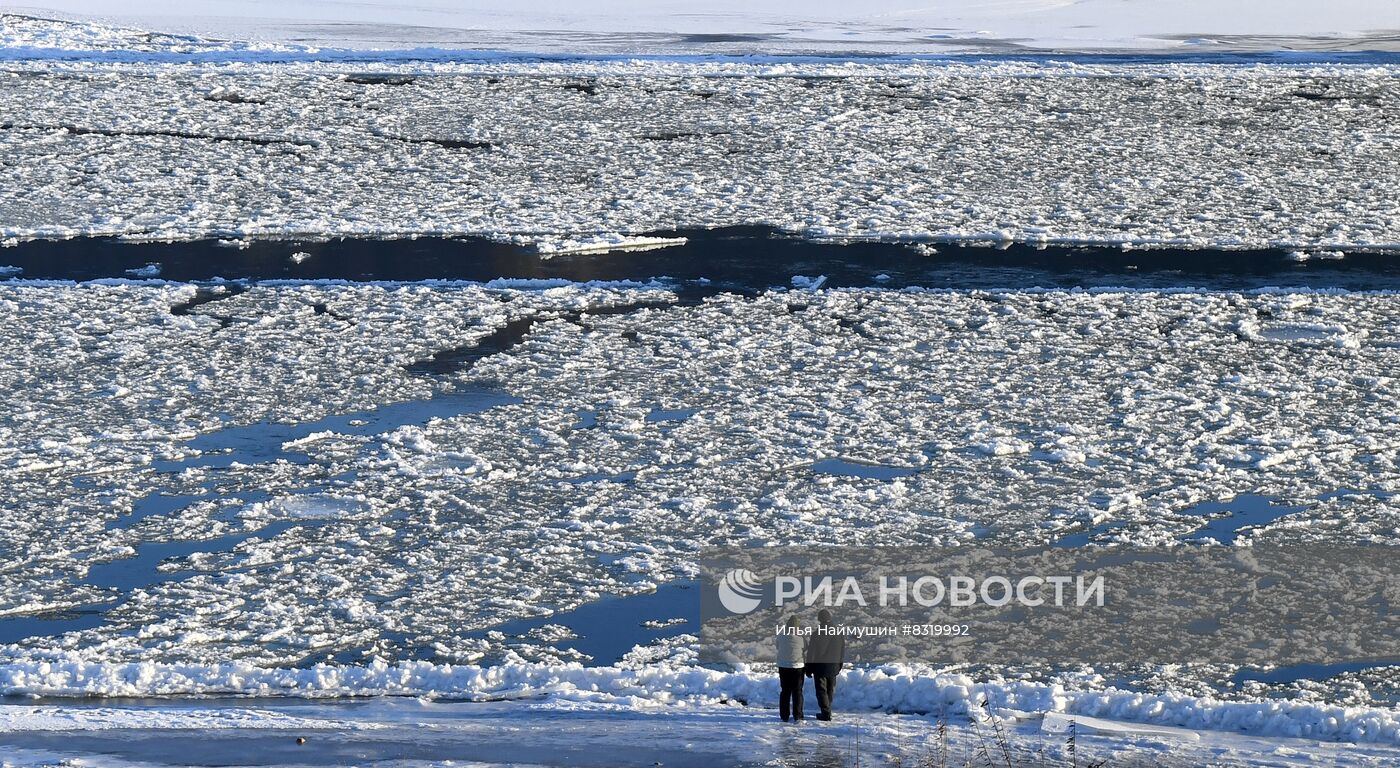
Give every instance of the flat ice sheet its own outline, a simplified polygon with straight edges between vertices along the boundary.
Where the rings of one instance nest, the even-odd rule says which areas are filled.
[[[984,742],[1000,760],[1005,753],[1015,765],[1069,765],[1068,723],[1076,722],[1075,757],[1080,765],[1102,760],[1120,768],[1185,768],[1203,765],[1227,765],[1236,768],[1296,768],[1320,764],[1353,767],[1394,765],[1400,753],[1394,746],[1335,744],[1292,738],[1261,738],[1228,733],[1150,727],[1131,723],[1004,710],[979,713],[975,727],[967,717],[932,713],[925,716],[840,712],[834,722],[781,723],[771,706],[742,707],[717,705],[659,710],[600,706],[563,706],[523,702],[493,704],[391,699],[334,702],[217,700],[129,702],[117,705],[50,704],[0,707],[0,744],[7,766],[54,765],[64,758],[80,765],[114,766],[223,765],[236,754],[240,765],[437,765],[439,761],[476,766],[679,766],[683,768],[779,765],[978,765]]]

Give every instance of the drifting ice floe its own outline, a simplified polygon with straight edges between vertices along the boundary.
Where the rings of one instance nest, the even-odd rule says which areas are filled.
[[[543,256],[584,253],[603,253],[613,251],[643,251],[682,245],[689,241],[684,237],[667,238],[661,237],[630,237],[617,234],[610,234],[577,239],[544,240],[533,243],[535,250]]]
[[[139,268],[135,268],[126,270],[126,274],[135,278],[152,278],[159,277],[161,273],[161,265],[152,263]]]

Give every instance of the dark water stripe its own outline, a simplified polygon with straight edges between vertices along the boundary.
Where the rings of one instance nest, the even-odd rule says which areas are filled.
[[[616,596],[605,597],[550,616],[514,620],[469,634],[470,637],[482,637],[488,632],[502,632],[510,638],[520,638],[547,625],[561,625],[569,628],[576,637],[553,643],[540,643],[564,649],[576,650],[589,656],[593,665],[617,664],[635,645],[646,645],[661,639],[699,631],[699,600],[695,593],[699,583],[692,580],[665,583],[653,591],[624,597]],[[647,622],[660,622],[649,626]]]
[[[1083,287],[1250,289],[1275,286],[1400,291],[1400,254],[1354,252],[1338,260],[1293,261],[1283,249],[1233,251],[1180,249],[1124,250],[1114,247],[1051,247],[936,244],[932,255],[902,244],[883,242],[834,243],[795,238],[768,227],[651,232],[653,236],[690,238],[686,245],[646,251],[621,251],[541,257],[526,247],[475,238],[334,239],[329,241],[253,240],[240,249],[215,241],[137,243],[108,238],[31,241],[0,250],[0,266],[22,267],[21,278],[79,280],[128,277],[131,271],[158,264],[160,278],[177,281],[246,280],[342,280],[357,281],[490,280],[500,278],[587,280],[646,280],[663,276],[683,281],[712,280],[706,292],[733,290],[748,292],[789,285],[793,275],[827,276],[826,287],[1066,288]]]
[[[404,368],[410,373],[421,375],[445,375],[469,369],[478,361],[487,357],[505,352],[525,341],[534,325],[543,318],[536,316],[529,316],[508,322],[487,336],[467,344],[441,350],[424,359],[413,362]],[[628,314],[647,309],[675,306],[673,304],[643,301],[604,307],[597,307],[565,313],[559,317],[570,322],[587,326],[587,318]],[[685,303],[693,303],[696,297],[692,296]]]
[[[1395,666],[1400,663],[1400,659],[1378,660],[1329,663],[1311,663],[1291,665],[1269,669],[1243,668],[1236,672],[1232,680],[1236,686],[1251,681],[1272,685],[1283,685],[1305,681],[1324,681],[1344,674]]]

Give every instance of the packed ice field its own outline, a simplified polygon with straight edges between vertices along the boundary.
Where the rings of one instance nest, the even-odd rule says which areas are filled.
[[[418,59],[268,45],[242,46],[5,16],[0,111],[0,239],[86,235],[168,238],[311,235],[470,234],[544,242],[590,233],[637,234],[680,227],[767,224],[808,236],[1243,247],[1380,248],[1400,245],[1400,143],[1391,120],[1400,100],[1393,58],[1220,63],[1152,60],[697,57],[626,58],[514,57],[427,51]]]
[[[667,307],[669,288],[644,285],[262,285],[173,314],[197,293],[193,285],[115,281],[69,284],[16,280],[0,284],[5,335],[2,483],[10,490],[4,530],[4,612],[12,618],[103,606],[101,624],[7,644],[0,679],[8,693],[140,695],[203,692],[505,696],[543,693],[589,701],[622,698],[655,704],[761,698],[771,681],[758,670],[728,674],[692,666],[686,635],[664,639],[601,667],[556,648],[564,628],[507,637],[473,631],[691,577],[696,550],[714,544],[1042,543],[1113,520],[1126,523],[1103,538],[1145,544],[1179,541],[1204,522],[1182,511],[1199,502],[1262,492],[1303,508],[1241,535],[1244,541],[1396,542],[1396,453],[1400,432],[1393,373],[1400,337],[1393,295],[1339,292],[1223,292],[774,290]],[[1139,673],[1151,693],[1122,691],[1093,671],[1016,673],[884,669],[853,672],[846,700],[865,708],[932,711],[986,689],[1002,706],[1230,729],[1245,717],[1255,732],[1395,743],[1400,721],[1386,702],[1395,684],[1385,672],[1344,674],[1336,681],[1212,688],[1210,673],[1165,669]],[[344,429],[282,435],[264,456],[191,447],[228,426],[356,414]],[[418,374],[412,364],[529,316],[537,320],[519,344],[454,374]],[[453,390],[499,393],[452,416],[358,431],[377,408]],[[157,541],[192,543],[131,582],[87,578],[102,563],[132,558]],[[866,477],[812,469],[831,458],[898,471]],[[133,521],[134,507],[154,491],[177,499]],[[640,302],[647,307],[618,315],[587,312]]]
[[[502,722],[454,720],[469,741],[500,728],[527,728],[546,752],[566,711],[605,719],[627,750],[650,748],[664,723],[771,763],[801,762],[832,745],[765,729],[778,684],[769,668],[699,666],[690,633],[696,553],[708,545],[1176,543],[1219,523],[1229,542],[1399,543],[1400,315],[1393,293],[1310,288],[1085,290],[894,287],[828,287],[819,273],[735,293],[655,276],[622,281],[164,281],[157,270],[79,283],[29,277],[0,251],[0,693],[19,697],[233,695],[326,698],[403,696],[422,712],[158,707],[153,715],[51,702],[0,713],[6,761],[46,763],[49,732],[200,728],[405,735],[442,698],[514,703]],[[814,239],[904,241],[936,260],[942,242],[1079,243],[1131,247],[1287,248],[1302,262],[1400,248],[1400,96],[1394,63],[883,59],[398,57],[227,44],[5,17],[0,77],[0,240],[109,236],[137,240],[288,238],[287,259],[312,258],[292,238],[481,235],[551,253],[675,242],[637,238],[678,228],[765,224]],[[1026,759],[1063,760],[1069,717],[1118,764],[1395,764],[1400,758],[1400,682],[1394,668],[1346,668],[1251,678],[1226,667],[941,668],[888,665],[848,670],[838,706],[860,720],[832,727],[842,745],[860,733],[886,760],[945,721],[969,756],[994,717]],[[574,612],[657,594],[676,597],[621,631],[624,653],[589,656],[572,643]],[[1216,503],[1257,496],[1274,511],[1238,527]]]

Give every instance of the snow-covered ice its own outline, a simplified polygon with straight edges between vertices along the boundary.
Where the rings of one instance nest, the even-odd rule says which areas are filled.
[[[263,62],[235,57],[145,59],[124,49],[109,57],[83,52],[59,61],[13,48],[0,108],[0,239],[110,235],[150,239],[207,237],[468,234],[549,244],[681,229],[764,223],[812,237],[1243,248],[1277,246],[1305,252],[1399,248],[1400,149],[1390,118],[1400,100],[1394,63],[1235,63],[829,59],[527,59]]]

